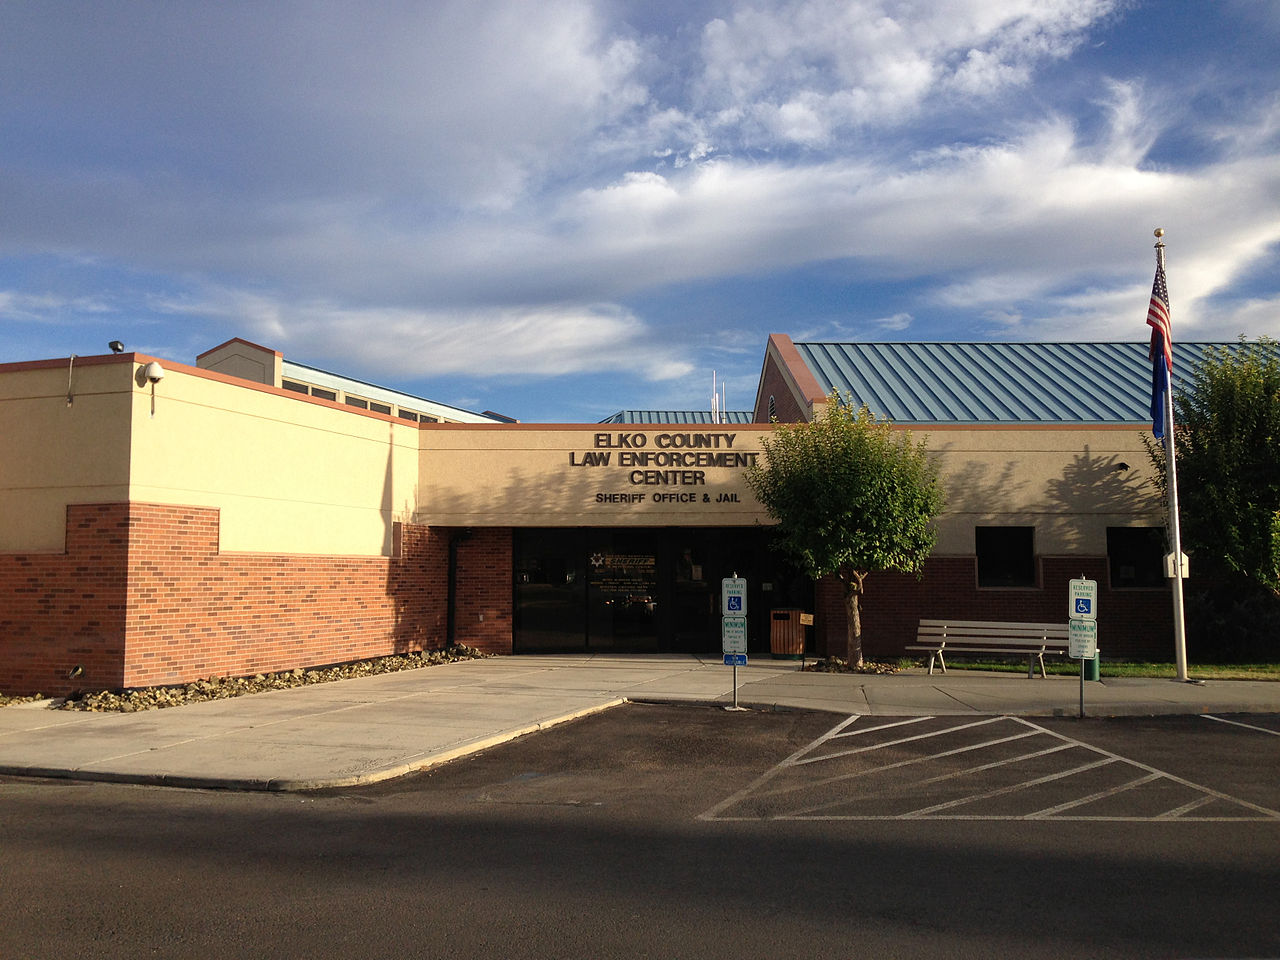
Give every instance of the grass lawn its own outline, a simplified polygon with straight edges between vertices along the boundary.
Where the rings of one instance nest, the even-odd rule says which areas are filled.
[[[1188,676],[1193,679],[1205,679],[1280,680],[1280,663],[1262,664],[1206,664],[1188,663]],[[1100,677],[1176,678],[1176,666],[1172,663],[1158,663],[1123,661],[1109,661],[1104,659],[1100,665]],[[948,661],[948,671],[959,669],[1026,673],[1027,663],[1024,658],[1019,660],[983,660],[975,659]],[[1078,675],[1081,669],[1077,660],[1046,660],[1046,672],[1058,675]],[[913,662],[916,666],[927,664],[927,660]]]

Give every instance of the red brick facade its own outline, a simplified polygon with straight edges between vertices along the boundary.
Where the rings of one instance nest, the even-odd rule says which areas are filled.
[[[864,655],[870,659],[893,660],[905,654],[905,645],[914,641],[919,619],[949,619],[1065,623],[1068,618],[1068,581],[1083,575],[1098,582],[1098,645],[1103,658],[1169,660],[1172,648],[1172,602],[1168,589],[1110,589],[1105,557],[1045,557],[1040,559],[1041,587],[1021,589],[978,589],[975,557],[936,557],[927,559],[923,577],[881,572],[868,576],[861,609]],[[815,640],[818,654],[845,656],[846,623],[840,582],[831,577],[819,582],[815,592]]]
[[[754,413],[754,419],[758,422],[770,422],[769,397],[774,398],[773,415],[780,423],[806,422],[809,417],[809,411],[800,408],[789,385],[771,356],[766,358],[761,382],[759,406]]]
[[[0,691],[11,694],[174,684],[212,675],[247,675],[441,647],[447,643],[448,539],[457,532],[396,523],[394,557],[349,557],[219,553],[217,510],[141,503],[69,506],[65,555],[0,555],[0,582],[14,587],[0,595]],[[455,608],[457,640],[494,652],[511,652],[511,532],[499,529],[479,531],[460,542]]]
[[[825,400],[822,389],[788,336],[773,333],[770,338],[764,362],[753,418],[756,422],[767,423],[774,419],[782,423],[808,422],[813,406]],[[774,402],[770,410],[770,397]]]
[[[455,596],[455,636],[457,641],[490,653],[511,653],[513,633],[512,539],[511,528],[486,528],[475,530],[461,537],[457,545],[457,556]]]
[[[102,689],[123,684],[127,578],[128,504],[112,504],[69,506],[67,513],[65,554],[0,555],[0,693],[63,693],[86,680]],[[78,665],[83,669],[83,679],[73,681],[68,674]]]

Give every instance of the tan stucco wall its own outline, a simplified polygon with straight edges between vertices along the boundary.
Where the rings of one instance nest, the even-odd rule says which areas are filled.
[[[1041,427],[1033,429],[997,427],[919,428],[913,431],[913,437],[924,440],[938,463],[948,505],[939,523],[939,538],[935,553],[942,555],[972,555],[975,525],[1019,525],[1036,527],[1036,554],[1105,553],[1107,526],[1158,525],[1164,522],[1158,492],[1150,481],[1151,469],[1139,429],[1128,427]]]
[[[6,366],[0,373],[0,552],[61,552],[65,545],[66,504],[75,503],[124,501],[128,491],[130,408],[132,397],[132,366],[127,362],[101,362],[94,358],[80,358],[70,373],[72,402],[68,403],[68,360],[46,367],[30,364]]]
[[[283,356],[277,351],[238,339],[233,339],[200,355],[196,362],[199,368],[211,370],[231,376],[269,385],[281,386]]]
[[[260,388],[165,361],[166,376],[156,387],[155,415],[151,414],[150,386],[136,388],[132,410],[133,462],[129,494],[133,500],[214,507],[221,511],[221,550],[354,555],[390,555],[393,522],[411,517],[416,493],[418,461],[417,427],[311,400],[271,388]]]
[[[742,469],[704,469],[704,484],[656,485],[632,482],[635,467],[619,464],[619,455],[638,449],[618,446],[620,435],[644,437],[640,452],[662,452],[659,437],[680,434],[733,435],[733,445],[721,451],[760,453],[760,438],[773,428],[765,425],[629,427],[614,425],[533,427],[491,427],[449,426],[422,429],[421,493],[415,519],[420,523],[468,526],[732,526],[771,522],[742,481]],[[1139,430],[1128,428],[921,428],[911,431],[916,439],[924,439],[937,461],[948,501],[940,521],[937,554],[973,554],[975,525],[1029,525],[1037,527],[1036,551],[1044,555],[1104,552],[1106,527],[1161,523],[1160,509]],[[693,494],[690,502],[655,502],[654,495]],[[589,455],[610,454],[609,464],[583,466]],[[639,496],[634,502],[600,501],[617,494]],[[737,502],[720,500],[722,493],[737,497]]]
[[[771,430],[767,425],[667,426],[590,425],[431,425],[422,427],[421,491],[416,519],[419,523],[470,526],[737,526],[769,521],[745,485],[742,467],[639,465],[636,455],[760,454],[759,438]],[[644,483],[644,471],[674,471],[687,474],[668,484]],[[692,437],[709,437],[712,447],[669,447],[661,444],[693,442]]]

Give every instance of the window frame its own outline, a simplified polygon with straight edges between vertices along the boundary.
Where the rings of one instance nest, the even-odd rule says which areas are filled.
[[[1164,559],[1167,552],[1166,533],[1164,526],[1142,525],[1106,526],[1106,552],[1108,572],[1107,581],[1111,590],[1149,590],[1166,589],[1168,585],[1164,568]],[[1145,535],[1154,547],[1155,540],[1160,543],[1154,554],[1144,558],[1151,564],[1140,582],[1118,582],[1116,569],[1121,566],[1120,561],[1144,552],[1140,543],[1135,550],[1127,556],[1122,551],[1113,549],[1113,534],[1120,535],[1132,534],[1135,540],[1139,534]],[[1136,569],[1133,581],[1138,581]],[[1139,556],[1138,560],[1145,559]]]
[[[978,589],[1022,590],[1037,589],[1041,588],[1040,566],[1035,548],[1036,530],[1035,525],[1015,524],[974,525],[975,581]],[[1026,548],[1029,554],[1016,563],[1017,568],[1025,567],[1026,577],[1016,577],[1009,574],[1015,570],[1015,562],[1007,560],[1000,561],[993,570],[990,553],[995,550],[1009,550],[1012,546],[1023,550],[1023,545],[1008,542],[1015,536],[1027,536]],[[992,539],[1002,534],[1007,538],[1004,544],[993,543]],[[996,576],[1002,569],[1007,575]],[[984,563],[984,552],[988,555]]]

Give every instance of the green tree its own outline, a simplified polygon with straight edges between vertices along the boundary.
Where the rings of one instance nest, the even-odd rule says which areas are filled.
[[[822,413],[810,423],[780,425],[762,444],[766,456],[746,472],[746,482],[777,523],[776,544],[803,572],[815,580],[832,574],[841,582],[847,618],[847,660],[859,666],[863,663],[860,603],[865,579],[870,573],[889,570],[919,574],[936,541],[935,519],[944,504],[936,469],[922,442],[915,443],[908,432],[893,429],[888,421],[878,419],[864,407],[854,410],[850,400],[833,393]]]
[[[1193,572],[1213,580],[1240,585],[1252,584],[1280,597],[1280,344],[1266,337],[1250,343],[1242,337],[1238,348],[1212,347],[1192,376],[1188,388],[1175,396],[1175,446],[1182,539],[1186,552],[1194,557]],[[1165,489],[1164,447],[1148,440],[1148,447],[1161,487]]]

